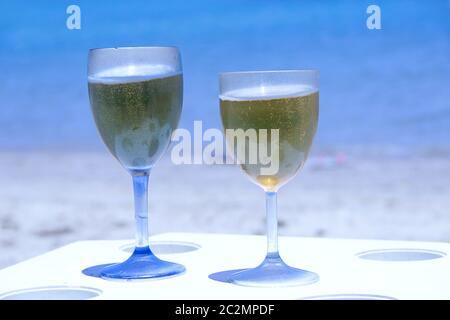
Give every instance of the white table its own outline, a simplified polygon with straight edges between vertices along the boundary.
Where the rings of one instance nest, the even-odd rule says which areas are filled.
[[[280,288],[249,288],[209,279],[209,275],[216,272],[257,266],[265,256],[266,241],[264,236],[209,234],[168,233],[153,236],[151,240],[155,251],[161,258],[186,265],[187,272],[180,276],[161,280],[139,281],[109,281],[83,275],[80,270],[90,266],[126,260],[130,253],[123,249],[132,245],[133,241],[79,241],[4,269],[0,271],[0,299],[15,294],[15,298],[81,298],[104,299],[302,299],[329,298],[344,299],[348,298],[401,299],[450,299],[450,243],[428,242],[363,240],[312,238],[280,237],[280,253],[288,264],[320,274],[320,282],[304,286]],[[388,250],[386,254],[375,251],[364,259],[357,255],[370,250]]]

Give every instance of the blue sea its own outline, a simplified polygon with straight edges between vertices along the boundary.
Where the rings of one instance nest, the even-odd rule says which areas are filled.
[[[320,101],[320,125],[315,143],[322,146],[355,145],[450,146],[450,2],[446,0],[422,1],[418,0],[273,1],[260,0],[230,1],[136,1],[64,1],[9,1],[1,0],[0,6],[0,148],[98,148],[101,144],[93,122],[88,101],[86,68],[88,49],[98,47],[172,45],[180,48],[183,61],[185,93],[181,127],[191,128],[193,120],[204,120],[203,128],[220,126],[218,103],[218,73],[222,71],[313,68],[321,71]],[[66,26],[67,6],[77,4],[81,10],[81,30],[69,30]],[[372,3],[381,8],[381,30],[368,30],[366,9]]]

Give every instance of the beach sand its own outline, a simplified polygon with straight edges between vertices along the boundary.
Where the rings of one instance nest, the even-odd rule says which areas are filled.
[[[314,150],[303,171],[278,192],[280,235],[413,240],[450,241],[450,150],[431,148],[412,152],[407,149],[389,148],[354,148]],[[74,241],[92,239],[133,239],[134,231],[131,179],[111,155],[104,151],[60,151],[3,151],[0,155],[0,267],[4,267]],[[167,232],[201,232],[265,234],[264,192],[249,181],[236,166],[174,165],[164,158],[153,170],[150,180],[150,230],[152,234]]]

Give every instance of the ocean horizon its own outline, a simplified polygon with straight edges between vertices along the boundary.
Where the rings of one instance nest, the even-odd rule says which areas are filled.
[[[192,130],[193,120],[203,120],[203,128],[220,128],[218,93],[218,73],[226,71],[288,69],[316,69],[320,71],[320,108],[319,127],[315,141],[315,146],[352,145],[397,145],[412,148],[424,146],[448,146],[450,139],[450,93],[448,89],[450,70],[450,1],[376,1],[381,8],[382,30],[369,30],[366,26],[368,1],[285,1],[281,2],[263,1],[192,1],[126,1],[77,1],[82,13],[81,30],[68,30],[66,25],[68,1],[41,1],[30,3],[25,1],[1,2],[0,7],[3,16],[0,22],[0,83],[0,149],[75,148],[103,148],[92,118],[87,91],[87,54],[89,49],[97,47],[173,45],[179,47],[182,55],[184,79],[184,103],[180,126]]]

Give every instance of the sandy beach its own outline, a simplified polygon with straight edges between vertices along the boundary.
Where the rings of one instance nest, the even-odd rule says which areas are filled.
[[[280,235],[443,241],[450,241],[450,149],[429,148],[413,151],[403,148],[351,148],[314,150],[303,171],[278,192]],[[4,267],[74,241],[90,239],[132,239],[134,235],[132,194],[130,177],[106,151],[24,151],[3,151],[0,155],[0,267]],[[176,231],[259,234],[265,233],[264,192],[253,184],[235,166],[173,165],[167,157],[153,171],[150,179],[150,230],[152,234]]]

